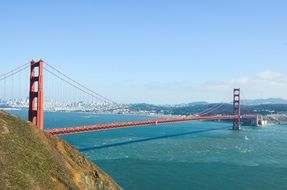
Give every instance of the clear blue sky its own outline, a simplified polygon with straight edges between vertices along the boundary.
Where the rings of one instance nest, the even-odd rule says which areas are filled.
[[[231,97],[232,88],[238,86],[244,90],[246,98],[287,97],[287,0],[203,0],[144,0],[140,1],[126,0],[48,0],[44,1],[20,0],[0,1],[0,52],[1,73],[34,59],[41,58],[103,95],[120,102],[177,103],[203,100],[212,101],[221,101]]]

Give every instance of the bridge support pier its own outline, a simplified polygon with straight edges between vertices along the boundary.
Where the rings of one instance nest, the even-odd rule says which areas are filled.
[[[44,61],[40,60],[39,62],[31,61],[30,68],[31,68],[30,73],[30,78],[29,99],[29,103],[28,120],[38,127],[39,128],[43,130],[44,128],[44,105],[43,78],[43,71]]]
[[[241,124],[240,117],[241,119],[240,112],[240,90],[241,89],[237,88],[235,90],[234,88],[233,97],[233,115],[234,115],[238,116],[233,120],[233,130],[240,130]]]

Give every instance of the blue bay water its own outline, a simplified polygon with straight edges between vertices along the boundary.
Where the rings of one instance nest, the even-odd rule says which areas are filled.
[[[105,171],[126,190],[157,190],[161,189],[170,190],[200,189],[237,190],[269,190],[273,189],[282,190],[287,188],[287,126],[271,125],[263,128],[246,126],[242,131],[230,131],[231,124],[214,122],[185,122],[145,127],[138,127],[61,136],[65,140],[76,148]],[[122,121],[132,121],[150,119],[145,116],[92,114],[88,113],[66,113],[46,112],[45,117],[45,128],[52,128]],[[22,111],[13,111],[13,113],[26,118],[26,113]]]

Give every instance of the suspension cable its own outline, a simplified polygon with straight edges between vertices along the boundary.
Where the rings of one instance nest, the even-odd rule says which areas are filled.
[[[226,104],[224,103],[219,103],[221,104],[216,104],[216,105],[209,108],[199,113],[198,115],[202,116],[207,115],[207,114],[217,110],[223,106],[224,105]]]
[[[0,76],[0,81],[8,78],[15,75],[16,74],[24,70],[30,66],[27,64],[26,64],[15,69],[14,69],[11,71]]]
[[[91,92],[87,92],[87,91],[72,83],[62,77],[58,75],[46,68],[43,69],[48,72],[54,76],[68,84],[73,87],[81,91],[86,94],[91,96],[97,99],[106,103],[111,103],[107,101],[100,98],[101,97],[95,96],[96,95],[89,93]]]
[[[107,98],[99,94],[83,85],[78,82],[74,80],[70,77],[65,74],[49,64],[45,62],[45,66],[46,65],[57,72],[62,75],[66,78],[70,80],[74,83],[76,84],[87,91],[88,91],[93,94],[101,98],[102,100],[103,98],[106,102],[110,102],[114,104],[121,105],[121,104],[114,102],[114,101]]]

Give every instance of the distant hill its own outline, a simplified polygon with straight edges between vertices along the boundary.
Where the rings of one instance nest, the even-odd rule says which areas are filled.
[[[187,104],[190,106],[200,105],[204,105],[209,104],[208,102],[204,101],[200,101],[198,102],[194,102]]]
[[[270,98],[266,99],[246,99],[241,100],[241,104],[246,105],[255,105],[270,104],[287,104],[287,100],[280,98]]]
[[[88,160],[76,150],[62,140],[56,137],[45,133],[29,123],[0,110],[0,189],[17,189],[26,190],[41,189],[70,190],[119,190],[120,188],[110,177]]]
[[[134,104],[130,105],[130,109],[136,111],[149,112],[159,114],[183,115],[187,115],[204,114],[208,115],[227,114],[232,114],[233,105],[227,103],[223,104],[213,103],[205,103],[203,104],[184,104],[180,106],[178,105],[172,106],[166,106],[146,104]],[[287,104],[267,104],[267,101],[263,104],[246,105],[246,104],[241,105],[241,113],[244,114],[264,114],[262,115],[281,113],[287,113]]]

